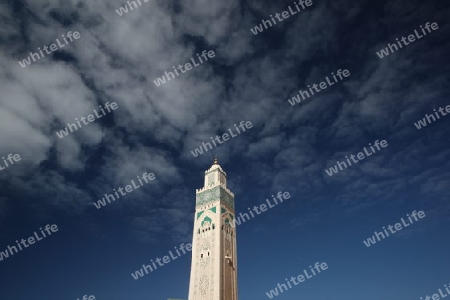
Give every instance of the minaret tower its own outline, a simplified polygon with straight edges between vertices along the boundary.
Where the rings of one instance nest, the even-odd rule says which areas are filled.
[[[192,259],[189,290],[189,300],[237,300],[237,272],[236,249],[236,227],[231,225],[235,216],[234,203],[234,194],[226,187],[226,174],[218,163],[217,156],[212,166],[205,173],[204,187],[196,190],[196,201],[192,249]]]

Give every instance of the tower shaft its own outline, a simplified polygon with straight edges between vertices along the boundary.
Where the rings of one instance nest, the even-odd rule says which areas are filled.
[[[213,165],[209,170],[205,171],[205,180],[204,187],[196,190],[196,202],[192,249],[192,260],[189,290],[189,300],[237,300],[237,271],[236,248],[236,229],[233,222],[235,216],[234,203],[234,194],[226,187],[226,174],[219,165],[216,159]]]

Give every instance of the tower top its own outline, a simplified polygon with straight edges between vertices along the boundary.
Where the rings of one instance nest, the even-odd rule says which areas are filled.
[[[210,167],[210,168],[205,171],[205,174],[208,174],[213,171],[218,170],[224,174],[226,177],[226,173],[222,168],[219,163],[217,155],[214,155],[214,158],[213,163]]]

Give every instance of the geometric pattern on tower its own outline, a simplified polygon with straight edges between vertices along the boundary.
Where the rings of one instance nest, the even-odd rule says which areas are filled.
[[[234,210],[234,200],[232,196],[224,189],[220,186],[216,186],[216,187],[204,191],[200,193],[196,194],[196,206],[202,206],[211,202],[219,200],[219,199],[224,200],[224,202]]]

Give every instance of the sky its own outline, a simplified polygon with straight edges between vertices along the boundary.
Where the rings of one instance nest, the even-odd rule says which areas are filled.
[[[450,283],[449,265],[450,185],[450,116],[443,116],[417,129],[418,120],[449,104],[450,43],[449,39],[450,4],[446,1],[393,0],[389,1],[312,0],[312,5],[255,35],[251,29],[273,16],[294,7],[294,1],[218,0],[150,0],[121,15],[116,11],[128,4],[121,0],[3,0],[0,4],[0,157],[17,154],[21,157],[0,171],[0,252],[54,223],[59,230],[0,262],[0,298],[6,300],[46,299],[51,300],[76,299],[92,295],[98,300],[188,298],[191,252],[136,280],[130,274],[183,243],[191,243],[195,206],[195,190],[203,187],[204,173],[212,164],[215,153],[228,177],[228,188],[235,193],[236,215],[264,202],[279,192],[290,192],[291,198],[237,227],[238,294],[240,300],[269,299],[266,293],[318,262],[326,262],[328,269],[273,298],[283,300],[305,299],[332,300],[424,299]],[[145,173],[154,173],[156,179],[97,210],[93,203]],[[196,157],[191,152],[216,135],[221,135],[242,121],[250,121],[254,127]],[[425,217],[367,247],[364,242],[385,226],[394,225],[414,211],[424,211]],[[437,22],[439,28],[380,59],[378,52],[419,29],[428,22]],[[214,50],[215,56],[159,86],[154,81],[179,64],[185,65],[204,51]],[[347,69],[350,75],[293,106],[288,100],[328,77]],[[118,107],[60,139],[56,133],[83,116],[87,116],[109,101]],[[388,146],[330,176],[330,168],[378,141],[386,140]],[[72,31],[80,36],[23,68],[19,62]]]

